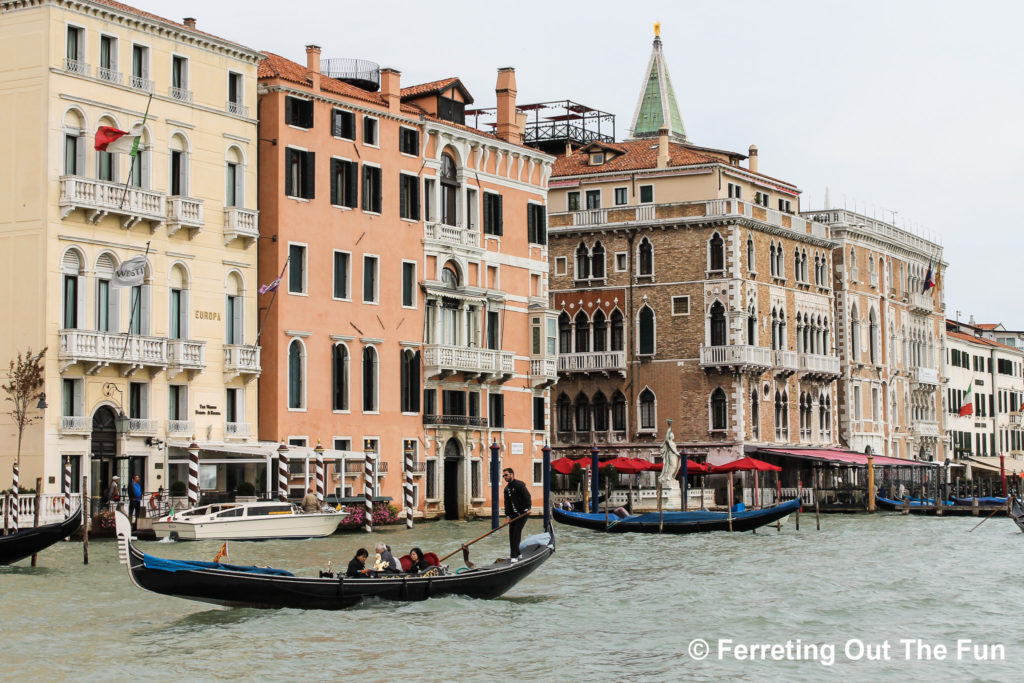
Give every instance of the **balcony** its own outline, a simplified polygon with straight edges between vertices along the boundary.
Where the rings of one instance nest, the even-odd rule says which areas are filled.
[[[788,376],[794,374],[799,368],[798,352],[786,350],[772,350],[772,362],[775,373],[781,376]]]
[[[83,61],[69,58],[64,58],[64,71],[71,73],[88,76],[90,72],[90,65]]]
[[[225,422],[224,431],[225,438],[244,438],[250,436],[252,433],[252,427],[251,423],[239,422]]]
[[[170,98],[187,103],[192,103],[193,99],[193,92],[186,88],[177,87],[171,86],[168,91]]]
[[[60,434],[89,434],[92,429],[92,418],[88,416],[61,416],[59,427]]]
[[[189,437],[194,434],[194,422],[186,420],[167,420],[167,435],[177,435]]]
[[[595,352],[561,353],[558,357],[558,373],[600,373],[605,376],[609,376],[613,372],[619,373],[622,377],[626,376],[625,351],[611,351],[609,352]]]
[[[189,239],[193,238],[203,227],[203,200],[179,196],[172,196],[167,198],[168,211],[167,218],[168,237],[172,235],[183,227],[189,229]]]
[[[158,421],[154,419],[138,418],[129,418],[128,433],[133,436],[156,436],[158,427]]]
[[[461,227],[448,225],[441,223],[434,222],[424,224],[424,239],[460,246],[475,247],[479,248],[480,244],[480,233],[477,231],[465,229]]]
[[[538,358],[531,358],[530,365],[531,382],[534,388],[545,388],[552,385],[557,382],[558,376],[557,357],[540,357]]]
[[[1022,424],[1022,411],[1016,411],[1008,414],[1010,428],[1020,429]]]
[[[87,374],[94,374],[104,367],[111,365],[118,366],[124,376],[129,376],[137,370],[146,367],[162,370],[168,366],[168,347],[166,338],[158,337],[147,337],[118,333],[84,330],[68,329],[59,331],[59,349],[58,356],[60,373],[79,362],[84,365]]]
[[[514,375],[514,352],[449,345],[440,345],[434,344],[424,346],[424,362],[426,377],[438,375],[443,377],[457,373],[462,373],[468,377],[479,376],[485,380],[495,380],[502,384]]]
[[[261,347],[249,345],[224,344],[224,367],[225,381],[230,381],[241,374],[247,382],[261,374],[260,354]]]
[[[734,345],[730,346],[701,346],[699,362],[702,368],[709,369],[716,368],[720,371],[727,370],[738,372],[762,372],[771,368],[773,364],[772,350],[764,347],[745,345]]]
[[[125,81],[122,73],[112,69],[103,67],[97,67],[97,79],[114,84],[121,85]]]
[[[235,239],[242,239],[246,248],[259,238],[258,225],[258,210],[235,207],[226,207],[224,211],[224,227],[223,232],[225,246]]]
[[[166,196],[161,192],[130,186],[127,189],[121,184],[74,176],[61,176],[60,181],[60,206],[62,210],[61,218],[66,219],[75,209],[82,209],[88,221],[95,224],[109,214],[120,217],[122,228],[129,229],[140,221],[148,221],[152,232],[165,222],[167,217]]]
[[[476,416],[456,415],[443,415],[423,414],[423,424],[429,426],[452,426],[475,427],[488,427],[488,418]]]
[[[911,380],[914,389],[932,390],[939,385],[939,375],[936,369],[917,366],[911,370]]]
[[[248,117],[248,107],[239,102],[229,101],[226,104],[226,112],[244,117]]]
[[[914,312],[930,314],[934,311],[934,304],[933,297],[929,294],[923,294],[914,292],[909,295],[909,305],[913,313]]]
[[[911,428],[913,435],[920,437],[931,437],[936,438],[940,436],[938,423],[934,421],[924,421],[918,420],[913,422]]]
[[[800,372],[804,373],[808,378],[817,377],[823,379],[831,379],[840,375],[840,358],[833,356],[816,354],[800,353],[798,358]]]
[[[130,81],[130,87],[139,90],[149,93],[153,93],[155,86],[155,81],[140,76],[132,75]]]
[[[206,368],[205,353],[205,341],[199,341],[179,339],[169,339],[167,343],[168,351],[168,380],[172,379],[183,371],[196,372],[201,371]]]

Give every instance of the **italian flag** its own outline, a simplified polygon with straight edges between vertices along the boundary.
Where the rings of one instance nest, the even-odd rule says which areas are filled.
[[[973,385],[969,385],[962,404],[959,410],[959,416],[961,417],[973,415],[974,411],[973,406]]]
[[[136,156],[142,131],[141,125],[133,126],[132,133],[108,126],[100,126],[95,135],[94,150],[112,153],[128,154],[132,156]]]

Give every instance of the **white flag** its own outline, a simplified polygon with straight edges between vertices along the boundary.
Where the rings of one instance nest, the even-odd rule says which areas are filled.
[[[139,255],[124,262],[114,271],[114,275],[111,281],[111,286],[116,287],[130,287],[140,285],[143,283],[147,262],[145,255]]]

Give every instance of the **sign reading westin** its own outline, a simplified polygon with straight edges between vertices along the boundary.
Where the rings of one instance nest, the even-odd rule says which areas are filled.
[[[139,255],[123,262],[119,267],[115,269],[111,285],[114,287],[129,287],[141,285],[143,282],[147,261],[145,256]]]

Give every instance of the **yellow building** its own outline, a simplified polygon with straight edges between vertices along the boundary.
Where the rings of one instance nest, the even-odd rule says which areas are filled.
[[[105,0],[41,0],[37,2],[0,2],[0,209],[0,363],[4,368],[17,351],[45,348],[45,409],[29,411],[43,418],[27,430],[21,456],[21,487],[29,487],[42,476],[44,493],[61,492],[65,457],[73,463],[75,491],[81,474],[89,476],[90,494],[99,495],[117,473],[123,486],[138,473],[147,492],[181,479],[183,467],[168,467],[193,437],[210,450],[243,451],[255,439],[256,383],[260,370],[256,292],[257,186],[256,51],[199,31],[193,18],[176,23]],[[94,150],[94,136],[100,126],[142,131],[139,159]],[[7,488],[16,452],[17,432],[6,413],[0,420],[0,487]],[[124,288],[112,286],[116,268],[140,254],[146,261],[143,284]],[[228,489],[226,478],[252,475],[244,466],[206,469],[204,488]]]

